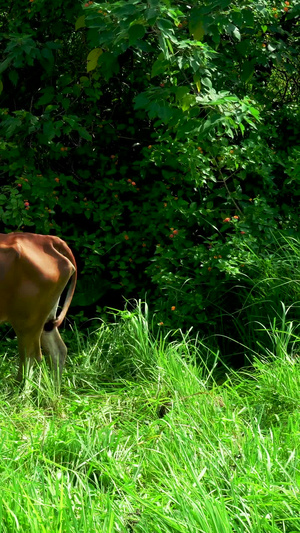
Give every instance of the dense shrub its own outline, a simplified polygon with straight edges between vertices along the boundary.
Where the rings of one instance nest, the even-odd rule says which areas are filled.
[[[262,258],[260,276],[271,257],[279,229],[289,235],[297,234],[300,169],[299,134],[299,61],[298,48],[300,7],[291,3],[267,0],[240,2],[224,0],[187,4],[160,0],[105,2],[54,2],[17,0],[4,6],[0,15],[1,49],[4,59],[0,66],[1,80],[0,171],[1,175],[0,213],[4,232],[18,229],[63,235],[76,251],[81,272],[75,303],[90,313],[86,308],[96,303],[102,314],[105,306],[121,304],[121,297],[147,297],[157,315],[157,322],[182,327],[203,325],[207,331],[220,330],[220,310],[230,313],[241,307],[244,292],[232,288],[241,285],[247,290],[253,286],[252,276],[257,274],[257,257]]]

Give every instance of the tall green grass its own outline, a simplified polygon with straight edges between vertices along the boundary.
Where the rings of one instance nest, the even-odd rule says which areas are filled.
[[[270,327],[280,329],[281,322],[287,320],[296,324],[300,322],[300,239],[275,232],[273,236],[273,242],[268,244],[264,250],[258,249],[254,239],[252,249],[245,243],[243,244],[242,255],[244,264],[243,273],[236,282],[231,279],[224,283],[220,291],[220,298],[213,313],[216,317],[214,334],[216,335],[218,347],[226,361],[241,366],[252,361],[253,356],[260,350],[260,346],[266,347],[272,352],[274,348],[274,338],[268,334]]]
[[[74,339],[60,391],[55,388],[45,366],[36,369],[21,392],[13,387],[14,362],[9,355],[1,359],[0,420],[0,532],[63,533],[88,532],[181,533],[272,533],[300,531],[300,506],[299,501],[300,371],[297,349],[299,338],[286,309],[282,309],[281,324],[260,325],[269,339],[268,347],[258,345],[251,368],[235,372],[228,370],[221,381],[218,373],[219,353],[213,353],[202,341],[187,334],[151,334],[147,306],[139,304],[135,310],[121,312],[112,325],[102,324],[88,339],[74,332]]]

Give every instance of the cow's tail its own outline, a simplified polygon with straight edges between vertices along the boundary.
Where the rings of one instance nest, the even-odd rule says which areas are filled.
[[[60,326],[65,318],[73,297],[77,280],[77,270],[76,267],[72,276],[71,280],[63,307],[58,317],[54,320],[53,321],[53,328],[56,328]]]
[[[50,331],[60,326],[65,318],[73,297],[76,285],[77,279],[77,268],[76,261],[72,252],[65,242],[59,239],[59,247],[55,244],[54,248],[71,263],[73,269],[73,273],[71,275],[71,280],[66,296],[63,307],[58,317],[47,322],[44,327],[44,331]]]

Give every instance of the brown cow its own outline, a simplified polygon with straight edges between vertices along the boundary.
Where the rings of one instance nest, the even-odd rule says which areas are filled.
[[[65,317],[74,293],[77,277],[76,263],[72,252],[64,241],[55,236],[26,233],[12,233],[8,234],[0,234],[0,322],[10,322],[17,336],[20,358],[20,365],[17,379],[21,382],[25,372],[25,363],[30,367],[34,359],[40,362],[42,358],[41,347],[50,358],[54,371],[61,376],[67,352],[67,348],[61,338],[57,328],[61,325]],[[60,297],[70,278],[72,278],[63,307],[58,317],[56,315]]]

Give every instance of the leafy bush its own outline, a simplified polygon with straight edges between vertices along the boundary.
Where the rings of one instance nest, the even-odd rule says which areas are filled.
[[[272,259],[278,229],[289,235],[297,235],[300,155],[296,142],[300,132],[298,94],[299,57],[296,49],[299,6],[265,0],[258,2],[195,2],[193,6],[156,0],[128,2],[52,2],[50,10],[45,0],[17,1],[0,13],[1,49],[4,59],[0,66],[1,84],[0,169],[1,173],[0,216],[6,231],[18,229],[63,235],[76,251],[81,273],[75,304],[103,314],[105,306],[120,306],[122,297],[147,297],[160,322],[170,326],[185,327],[205,325],[206,331],[220,330],[220,307],[231,312],[241,307],[242,291],[231,297],[233,288],[253,276],[258,256],[264,266]]]

